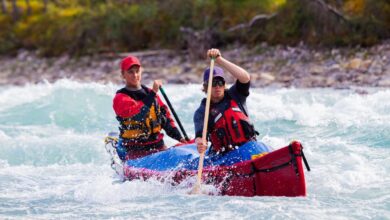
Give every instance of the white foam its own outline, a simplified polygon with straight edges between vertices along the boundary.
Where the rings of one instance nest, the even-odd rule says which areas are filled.
[[[115,89],[119,86],[112,84],[104,85],[96,83],[81,83],[67,79],[57,80],[55,83],[50,83],[46,82],[38,84],[28,84],[22,87],[8,87],[0,91],[0,112],[16,106],[19,106],[24,104],[36,102],[38,100],[49,97],[50,95],[59,90],[71,91],[83,89],[92,90],[98,95],[102,94],[111,96],[115,93]]]
[[[336,219],[365,219],[369,218],[386,219],[389,215],[390,182],[389,175],[390,123],[390,90],[369,90],[369,95],[358,95],[351,91],[316,89],[252,89],[248,102],[250,115],[261,135],[258,139],[276,149],[286,145],[293,139],[297,139],[303,143],[305,155],[313,171],[306,173],[308,197],[302,198],[256,197],[222,197],[203,195],[187,195],[188,189],[195,183],[195,178],[176,186],[154,180],[126,182],[118,185],[102,140],[107,132],[118,129],[111,105],[116,90],[122,86],[109,84],[79,83],[68,80],[62,80],[52,84],[46,83],[21,87],[6,87],[0,89],[0,193],[1,197],[0,212],[4,218],[49,219],[91,218],[148,219],[158,218],[163,219],[231,219],[235,218],[254,219],[323,219],[325,215]],[[163,85],[188,134],[194,134],[192,116],[204,95],[199,89],[200,85]],[[216,190],[205,185],[206,194],[213,194]],[[177,142],[167,139],[167,146]]]
[[[262,121],[279,120],[295,121],[299,125],[312,127],[321,126],[327,126],[332,123],[345,127],[353,126],[376,125],[381,125],[390,119],[388,112],[390,112],[390,91],[377,91],[367,95],[361,95],[353,93],[337,93],[333,92],[324,95],[323,93],[316,90],[309,90],[305,91],[292,89],[291,91],[286,89],[278,92],[262,91],[256,90],[252,94],[251,98],[248,102],[250,111],[254,116],[256,120]]]

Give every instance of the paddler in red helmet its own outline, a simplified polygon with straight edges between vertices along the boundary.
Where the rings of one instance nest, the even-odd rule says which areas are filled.
[[[185,139],[181,135],[172,118],[168,108],[157,94],[162,83],[160,80],[155,80],[151,89],[141,83],[143,69],[140,62],[136,56],[128,56],[121,61],[120,65],[121,71],[121,75],[125,82],[126,86],[117,91],[113,101],[113,108],[120,124],[119,128],[120,132],[117,148],[118,155],[122,160],[133,159],[141,157],[167,149],[163,140],[164,135],[160,132],[163,128],[166,134],[172,138],[178,140],[179,142],[186,143]]]

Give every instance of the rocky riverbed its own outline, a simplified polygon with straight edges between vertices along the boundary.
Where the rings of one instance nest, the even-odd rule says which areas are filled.
[[[351,48],[323,49],[314,49],[301,45],[296,47],[259,45],[253,48],[239,46],[232,49],[225,49],[221,50],[223,56],[246,69],[251,73],[253,87],[295,87],[300,88],[323,87],[329,87],[342,89],[347,88],[364,86],[375,87],[390,87],[390,40],[372,47],[366,48],[357,47]],[[52,58],[44,58],[37,56],[35,52],[22,50],[15,56],[0,56],[0,85],[24,85],[30,83],[38,83],[46,81],[53,82],[59,79],[66,78],[84,82],[115,83],[122,83],[119,68],[119,60],[128,54],[105,54],[73,58],[68,56],[64,56]],[[210,64],[207,60],[192,60],[187,52],[181,52],[166,50],[152,51],[130,53],[139,57],[144,68],[143,81],[147,84],[153,79],[162,79],[167,83],[201,83],[203,70]]]

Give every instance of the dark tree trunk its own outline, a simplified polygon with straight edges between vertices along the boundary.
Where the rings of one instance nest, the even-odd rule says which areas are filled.
[[[1,9],[3,14],[7,14],[6,0],[5,2],[5,0],[1,0]]]
[[[47,11],[47,8],[48,0],[43,0],[44,4],[44,13],[48,12]]]
[[[300,0],[302,3],[304,13],[305,13],[314,20],[314,24],[315,25],[303,31],[307,31],[304,35],[308,36],[309,32],[316,33],[316,38],[320,36],[324,36],[330,34],[335,35],[339,35],[342,33],[347,33],[351,31],[351,24],[349,18],[343,14],[337,9],[323,0]]]
[[[27,7],[27,14],[30,15],[31,15],[32,9],[31,10],[30,0],[25,0]]]
[[[17,21],[18,20],[20,16],[20,12],[18,6],[17,8],[16,0],[12,0],[12,15],[13,21]]]
[[[180,27],[180,31],[181,31],[185,46],[184,46],[189,52],[191,59],[204,59],[205,57],[205,51],[210,48],[214,46],[219,43],[219,38],[216,33],[212,30],[208,28],[204,29],[205,30],[196,31],[191,28],[187,27]]]

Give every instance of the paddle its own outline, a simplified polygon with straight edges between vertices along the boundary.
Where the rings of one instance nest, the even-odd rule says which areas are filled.
[[[180,128],[180,129],[184,136],[186,141],[189,141],[190,140],[187,135],[182,125],[180,120],[175,111],[163,88],[160,85],[160,88],[159,88],[170,109],[172,113],[174,116],[174,117]]]
[[[206,106],[205,111],[203,128],[202,137],[202,143],[207,146],[207,139],[206,141],[207,133],[208,122],[211,96],[211,92],[213,77],[214,61],[215,57],[211,57],[211,58],[208,83],[207,93]],[[204,152],[200,154],[199,161],[198,169],[197,182],[196,184],[190,193],[191,194],[199,194],[201,187],[201,183],[203,167],[204,157],[205,152]]]

